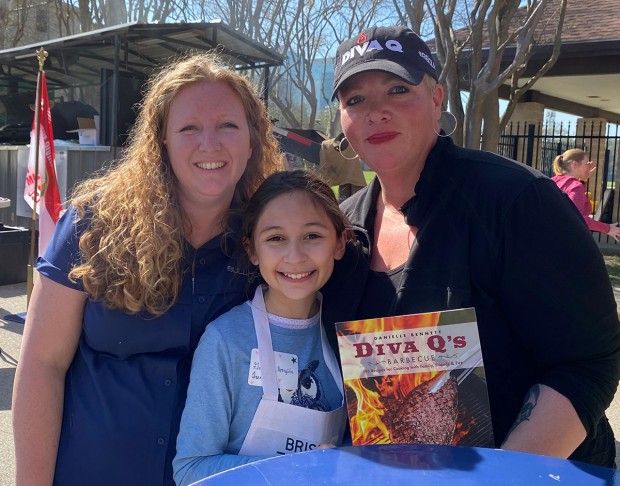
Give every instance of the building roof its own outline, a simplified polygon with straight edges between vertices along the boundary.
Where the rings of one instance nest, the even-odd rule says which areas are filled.
[[[562,38],[563,42],[588,42],[598,40],[608,41],[613,40],[620,40],[620,17],[618,14],[618,9],[620,5],[617,0],[572,0],[568,2],[562,34]],[[554,1],[558,4],[558,0]]]
[[[587,117],[602,117],[615,122],[620,121],[620,18],[618,14],[619,0],[570,0],[567,5],[565,19],[562,31],[562,45],[559,59],[545,76],[537,81],[528,99],[541,102],[550,108]],[[542,67],[544,60],[535,55],[526,72],[529,77]],[[549,27],[547,35],[553,35],[553,29]]]
[[[603,117],[611,121],[618,121],[620,117],[620,16],[618,12],[619,0],[570,0],[567,5],[561,37],[562,44],[559,58],[556,63],[534,86],[526,95],[525,100],[542,102],[548,108],[573,114],[584,117]],[[552,52],[559,9],[559,0],[553,0],[547,7],[538,25],[534,36],[538,45],[534,54],[528,63],[524,76],[528,78],[540,70]],[[504,55],[505,65],[509,63],[514,55],[514,47],[506,50]],[[458,38],[465,39],[467,32],[465,28],[457,31]],[[466,63],[467,50],[462,61]]]

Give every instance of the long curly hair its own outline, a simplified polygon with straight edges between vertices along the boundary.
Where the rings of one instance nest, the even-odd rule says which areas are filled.
[[[113,167],[99,176],[84,181],[76,187],[70,202],[77,208],[79,217],[92,216],[89,226],[80,239],[81,262],[70,271],[69,278],[74,281],[81,280],[84,289],[93,299],[101,299],[108,307],[134,314],[145,311],[155,316],[163,314],[177,301],[182,281],[182,262],[184,251],[184,230],[189,224],[179,203],[178,184],[170,164],[163,141],[165,128],[171,104],[175,97],[184,87],[197,82],[224,82],[237,93],[244,107],[249,126],[252,154],[245,171],[236,186],[232,207],[242,207],[269,174],[282,168],[282,156],[264,105],[251,82],[225,64],[213,53],[192,53],[173,60],[150,78],[126,149]],[[228,216],[221,226],[224,232],[230,231]]]

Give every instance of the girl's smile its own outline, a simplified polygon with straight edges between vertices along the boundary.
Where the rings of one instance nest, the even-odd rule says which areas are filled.
[[[268,312],[285,317],[296,318],[306,318],[312,315],[317,293],[330,277],[333,269],[335,259],[341,259],[344,252],[345,236],[338,237],[334,225],[323,208],[316,203],[308,194],[300,190],[278,195],[267,203],[259,217],[255,229],[252,243],[248,249],[251,262],[259,267],[261,275],[268,285],[265,300]]]

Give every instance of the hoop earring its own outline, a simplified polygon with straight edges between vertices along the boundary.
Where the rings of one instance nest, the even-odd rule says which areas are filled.
[[[439,122],[440,128],[439,134],[435,128],[433,129],[436,135],[443,138],[451,136],[455,131],[457,127],[457,120],[455,115],[449,111],[446,110],[442,112]],[[443,134],[440,132],[443,130]]]
[[[351,146],[345,135],[341,140],[337,148],[337,149],[340,153],[341,157],[345,159],[346,160],[354,160],[358,158],[358,155],[356,154],[352,157],[345,157],[344,152]]]

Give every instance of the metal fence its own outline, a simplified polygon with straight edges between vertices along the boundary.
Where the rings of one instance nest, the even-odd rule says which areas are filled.
[[[608,223],[618,221],[620,212],[619,160],[620,156],[620,125],[596,121],[587,123],[545,124],[511,123],[500,137],[497,153],[531,166],[550,177],[554,176],[553,163],[555,157],[572,148],[579,148],[585,151],[595,163],[597,167],[586,184],[586,190],[593,204],[593,218]],[[600,246],[617,246],[620,250],[620,245],[606,235],[594,232],[594,237]]]

